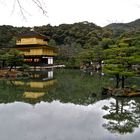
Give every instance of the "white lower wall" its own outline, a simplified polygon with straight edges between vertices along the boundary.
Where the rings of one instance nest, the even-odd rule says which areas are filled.
[[[53,57],[49,57],[48,60],[48,64],[53,64]]]

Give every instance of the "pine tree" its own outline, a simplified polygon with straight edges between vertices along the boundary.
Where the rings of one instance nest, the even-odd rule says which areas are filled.
[[[135,39],[133,38],[127,38],[123,37],[117,41],[115,45],[110,46],[108,49],[104,50],[105,56],[105,61],[104,72],[113,75],[115,75],[116,79],[116,88],[117,86],[118,88],[120,80],[122,82],[121,87],[124,88],[124,83],[126,78],[128,77],[136,74],[136,72],[133,68],[134,65],[139,65],[140,61],[140,49],[139,45],[135,45]]]

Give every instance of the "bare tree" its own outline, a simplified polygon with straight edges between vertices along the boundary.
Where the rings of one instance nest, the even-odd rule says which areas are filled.
[[[11,13],[13,14],[16,8],[16,6],[18,6],[20,11],[20,13],[24,20],[25,18],[26,20],[26,14],[30,15],[29,11],[27,11],[25,6],[23,4],[22,0],[13,0],[12,3],[12,12]],[[39,10],[40,8],[40,10],[44,15],[48,15],[47,14],[46,8],[44,0],[27,0],[30,2],[31,1]],[[0,0],[0,4],[2,4],[6,1],[1,0]]]
[[[29,0],[32,1],[36,6],[36,7],[40,9],[45,16],[47,13],[45,5],[44,0]],[[19,7],[21,14],[24,19],[26,19],[25,13],[28,13],[28,11],[26,11],[26,8],[22,6],[21,0],[14,0],[13,10],[15,7],[16,2],[17,3]]]

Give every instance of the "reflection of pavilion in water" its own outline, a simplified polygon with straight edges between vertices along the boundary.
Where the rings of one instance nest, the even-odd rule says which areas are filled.
[[[12,81],[13,84],[17,86],[24,87],[25,90],[23,94],[24,98],[27,98],[36,99],[43,96],[48,93],[48,89],[55,85],[57,81],[57,80],[53,78],[53,71],[51,71],[53,70],[42,73],[38,72],[34,72],[31,74],[31,78],[27,80],[17,80],[19,79]]]

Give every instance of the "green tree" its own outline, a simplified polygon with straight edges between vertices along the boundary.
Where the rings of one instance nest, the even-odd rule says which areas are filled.
[[[102,62],[104,59],[104,54],[102,46],[96,45],[98,46],[94,46],[93,51],[93,57],[92,61],[96,64],[96,68],[98,64],[99,66],[99,68],[102,69]]]
[[[21,52],[15,49],[12,49],[8,52],[9,56],[7,62],[8,60],[8,64],[10,67],[9,71],[11,71],[11,70],[15,65],[15,69],[17,65],[21,65],[22,64],[24,59],[23,60],[23,55],[20,53]]]
[[[78,54],[77,58],[80,62],[80,66],[83,67],[87,66],[86,67],[86,68],[90,67],[93,59],[93,49],[88,49],[90,48],[86,49],[82,49]]]
[[[7,66],[10,67],[9,70],[10,72],[15,65],[15,69],[17,65],[22,65],[24,58],[23,60],[23,55],[20,53],[21,52],[15,49],[12,49],[10,50],[9,51],[4,53],[1,55],[0,56],[0,61],[2,62],[1,67],[3,68]]]
[[[117,41],[116,45],[110,46],[108,49],[104,50],[105,56],[105,61],[104,72],[107,73],[114,75],[115,75],[116,79],[116,87],[118,87],[119,81],[122,81],[121,87],[124,88],[124,84],[125,80],[128,76],[131,76],[135,74],[135,72],[132,66],[137,65],[140,63],[140,57],[139,52],[140,54],[140,48],[136,46],[132,45],[131,46],[132,39],[124,38],[124,37]]]
[[[99,44],[100,44],[100,47],[101,45],[103,49],[108,49],[110,45],[113,45],[114,43],[112,39],[110,38],[102,38],[102,42],[101,40]]]
[[[5,67],[9,57],[9,54],[4,51],[1,51],[0,58],[1,64],[1,68],[4,68]]]
[[[102,69],[102,62],[104,59],[104,55],[103,48],[101,46],[97,45],[92,48],[88,47],[90,48],[86,47],[88,48],[84,49],[80,52],[79,51],[78,58],[79,60],[82,64],[90,66],[92,65],[92,68],[95,69]]]
[[[54,39],[50,39],[48,45],[52,46],[56,46],[56,41]]]
[[[103,38],[111,38],[113,34],[111,30],[105,30],[102,35]]]

